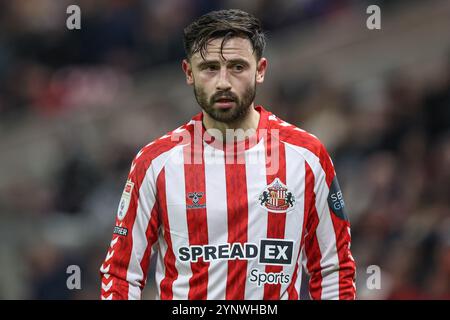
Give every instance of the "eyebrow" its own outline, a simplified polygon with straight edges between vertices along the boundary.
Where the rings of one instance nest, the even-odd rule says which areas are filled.
[[[228,64],[242,64],[246,66],[250,66],[249,62],[243,59],[239,58],[234,58],[236,59],[227,59],[226,62]],[[197,64],[197,65],[199,68],[210,65],[215,64],[220,64],[220,61],[218,60],[204,60]]]

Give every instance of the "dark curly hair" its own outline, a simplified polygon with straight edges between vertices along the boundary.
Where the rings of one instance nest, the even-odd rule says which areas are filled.
[[[261,22],[255,17],[248,13],[238,9],[227,9],[229,10],[212,11],[202,16],[193,22],[184,29],[184,46],[186,54],[189,60],[195,53],[200,52],[203,59],[209,41],[218,38],[224,38],[221,45],[221,54],[223,58],[222,52],[224,44],[227,40],[233,37],[244,37],[249,39],[253,47],[253,52],[255,52],[258,60],[261,58],[266,44],[265,34],[263,33]]]

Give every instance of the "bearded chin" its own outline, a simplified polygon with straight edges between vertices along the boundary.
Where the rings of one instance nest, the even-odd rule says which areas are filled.
[[[254,100],[256,95],[256,83],[253,87],[249,86],[241,98],[236,101],[236,105],[234,108],[227,110],[213,109],[214,102],[212,99],[208,99],[204,91],[194,85],[194,92],[197,102],[202,109],[213,119],[220,122],[227,123],[232,123],[242,119],[249,113],[250,107]]]

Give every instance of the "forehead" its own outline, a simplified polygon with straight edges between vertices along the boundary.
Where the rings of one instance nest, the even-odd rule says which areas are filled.
[[[223,46],[222,53],[227,60],[232,59],[241,58],[248,60],[254,58],[254,54],[252,45],[249,39],[240,37],[233,37],[226,40]],[[218,38],[209,41],[205,51],[204,56],[206,60],[223,60],[220,49],[222,44],[223,38]],[[196,52],[191,58],[192,62],[197,63],[204,61],[200,53],[201,52]]]

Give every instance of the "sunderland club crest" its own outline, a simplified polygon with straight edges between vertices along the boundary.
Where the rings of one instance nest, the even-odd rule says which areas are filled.
[[[271,184],[267,186],[265,190],[260,194],[259,198],[259,202],[260,206],[267,210],[271,212],[278,213],[284,213],[289,211],[294,208],[295,200],[294,195],[290,192],[285,184],[283,184],[279,178],[276,178]]]

